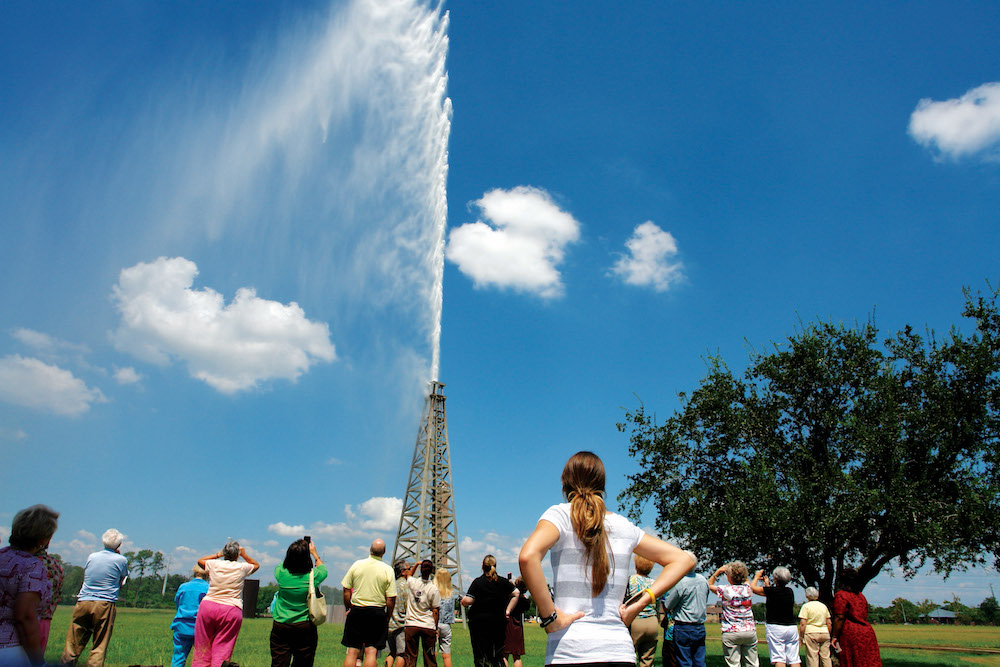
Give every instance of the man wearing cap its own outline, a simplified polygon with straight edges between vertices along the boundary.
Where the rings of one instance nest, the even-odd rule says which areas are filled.
[[[397,591],[393,569],[382,561],[386,547],[383,539],[377,539],[371,544],[369,557],[354,562],[342,581],[344,605],[347,613],[342,643],[347,648],[344,667],[355,667],[359,655],[364,652],[363,667],[376,667],[377,655],[386,645],[388,620],[392,615],[395,606]]]
[[[405,659],[406,667],[415,667],[417,660],[418,644],[423,641],[423,667],[437,667],[436,652],[437,631],[441,601],[440,593],[431,578],[434,573],[433,561],[427,559],[420,563],[420,579],[411,575],[407,580],[408,600],[405,618],[405,642],[406,646]]]
[[[83,584],[74,607],[63,654],[59,663],[74,665],[93,636],[93,645],[87,663],[88,667],[103,667],[107,648],[111,637],[116,614],[116,603],[120,589],[128,577],[127,559],[118,552],[125,536],[115,529],[109,529],[102,536],[103,550],[90,554],[86,562]]]

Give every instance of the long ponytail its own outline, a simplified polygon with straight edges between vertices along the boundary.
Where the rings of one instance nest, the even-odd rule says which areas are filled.
[[[610,542],[604,523],[606,508],[604,500],[605,472],[601,459],[592,452],[579,452],[569,459],[562,473],[563,492],[570,504],[570,517],[575,534],[585,548],[585,563],[591,566],[592,597],[598,596],[606,585],[612,566],[609,556]]]
[[[499,578],[496,569],[496,560],[494,556],[489,554],[484,557],[482,565],[482,570],[485,576],[491,581],[495,581]]]

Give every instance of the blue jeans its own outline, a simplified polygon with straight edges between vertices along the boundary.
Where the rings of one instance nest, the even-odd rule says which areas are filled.
[[[705,667],[705,649],[706,633],[704,624],[690,625],[674,623],[673,631],[676,659],[679,667]]]

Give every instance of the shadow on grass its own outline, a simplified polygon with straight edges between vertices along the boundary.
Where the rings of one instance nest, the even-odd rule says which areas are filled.
[[[930,657],[924,658],[923,657],[910,660],[904,660],[889,658],[883,658],[882,663],[883,667],[940,667],[944,664],[958,664],[956,663],[943,663],[939,660]],[[726,662],[722,656],[718,656],[706,655],[706,667],[726,667]],[[770,663],[765,659],[759,661],[760,667],[769,667]],[[660,658],[656,658],[654,662],[654,667],[662,667],[662,663]]]

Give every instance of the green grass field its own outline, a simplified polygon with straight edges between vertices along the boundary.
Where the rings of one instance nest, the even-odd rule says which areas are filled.
[[[126,667],[130,665],[169,665],[172,651],[172,636],[169,626],[173,615],[172,611],[120,609],[118,615],[106,662],[109,667]],[[879,639],[882,643],[931,646],[1000,647],[1000,628],[990,627],[906,626],[875,626]],[[882,648],[883,664],[887,667],[929,667],[941,665],[1000,665],[1000,656],[978,655],[934,651]],[[244,621],[233,659],[243,667],[266,667],[270,664],[269,639],[271,623],[270,619],[253,619]],[[326,624],[321,627],[316,665],[341,667],[345,653],[341,643],[342,625]],[[71,607],[59,607],[54,618],[46,659],[53,664],[59,659],[71,613]],[[543,667],[545,634],[539,627],[528,624],[525,629],[527,655],[523,660],[525,667]],[[468,634],[460,624],[453,628],[453,663],[455,667],[472,667],[472,657]],[[724,667],[721,651],[719,625],[708,624],[707,667]],[[762,665],[768,665],[766,643],[758,646]],[[759,635],[763,638],[763,627],[759,625]],[[84,665],[85,653],[79,664]]]

